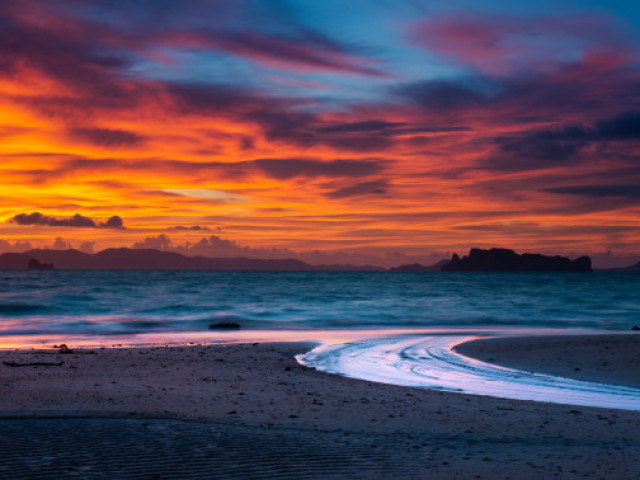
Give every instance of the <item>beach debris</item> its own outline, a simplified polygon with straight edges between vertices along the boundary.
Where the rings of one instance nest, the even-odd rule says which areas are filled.
[[[59,350],[58,354],[59,353],[64,354],[69,354],[73,353],[73,350],[69,348],[66,344],[61,344],[59,345],[53,345],[53,348],[58,348]]]
[[[9,361],[3,361],[3,365],[10,367],[38,367],[57,366],[61,366],[65,363],[63,361],[57,362],[38,362],[20,363]]]
[[[242,327],[237,323],[233,322],[223,322],[219,323],[210,324],[208,329],[215,330],[238,330]]]

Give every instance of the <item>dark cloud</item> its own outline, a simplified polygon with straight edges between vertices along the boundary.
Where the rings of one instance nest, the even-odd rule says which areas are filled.
[[[375,152],[390,149],[394,143],[392,135],[385,136],[381,135],[352,135],[332,136],[316,137],[318,143],[324,144],[339,150],[346,150],[358,152]]]
[[[640,200],[640,184],[613,184],[609,185],[583,185],[547,188],[540,190],[549,193],[569,195],[576,195],[594,198],[611,197],[623,197],[629,200]]]
[[[586,135],[584,129],[579,127],[567,127],[558,131],[549,130],[507,137],[498,137],[494,139],[495,149],[487,163],[489,167],[508,170],[513,169],[519,170],[545,167],[555,163],[573,160],[590,141]]]
[[[80,128],[75,129],[71,132],[72,136],[89,142],[100,147],[113,148],[126,147],[138,145],[142,142],[143,137],[137,133],[123,130],[102,128]]]
[[[347,132],[351,133],[370,132],[378,132],[388,130],[392,130],[408,126],[408,124],[404,122],[389,122],[377,119],[363,121],[343,123],[337,123],[329,126],[317,128],[319,132],[334,133]]]
[[[57,218],[44,215],[39,212],[29,213],[31,214],[24,213],[16,215],[9,222],[21,225],[43,225],[50,226],[73,227],[83,227],[96,228],[97,226],[93,219],[77,214],[69,218]]]
[[[540,228],[540,224],[533,222],[519,222],[515,223],[492,223],[468,225],[451,226],[451,228],[455,230],[468,230],[475,231],[498,232],[513,232],[522,233],[526,230],[528,232]]]
[[[436,133],[469,131],[470,127],[455,125],[440,125],[436,122],[431,122],[427,124],[417,124],[405,122],[389,122],[377,119],[371,119],[354,122],[326,122],[316,116],[307,113],[275,112],[271,111],[262,113],[252,118],[262,126],[268,138],[272,140],[280,140],[306,147],[317,145],[325,145],[340,150],[347,150],[359,152],[366,152],[387,150],[393,147],[398,137],[406,136],[419,133]]]
[[[98,224],[99,227],[108,228],[117,228],[119,229],[124,228],[124,224],[122,218],[118,216],[111,216],[106,222]]]
[[[542,233],[548,234],[552,232],[563,236],[577,235],[612,235],[630,233],[635,233],[640,231],[640,227],[619,225],[542,225],[531,222],[518,222],[514,223],[497,224],[492,223],[473,225],[454,226],[453,229],[467,231],[507,233],[512,237],[520,236],[527,237],[536,238]]]
[[[637,87],[640,77],[640,72],[635,68],[628,68],[626,62],[603,64],[588,57],[576,62],[564,62],[548,72],[544,69],[525,73],[496,76],[479,74],[407,83],[392,88],[390,93],[401,102],[422,112],[429,119],[442,121],[443,116],[450,121],[468,120],[472,118],[484,122],[503,122],[511,125],[547,122],[551,119],[560,122],[566,118],[583,117],[586,121],[607,112],[619,112],[640,101],[640,91]]]
[[[92,10],[95,17],[100,19],[100,25],[108,25],[110,32],[118,35],[133,47],[141,48],[158,45],[173,48],[187,48],[191,50],[213,50],[246,58],[269,66],[298,71],[324,71],[364,75],[385,76],[383,72],[376,68],[373,61],[352,45],[335,39],[309,26],[307,22],[301,24],[295,14],[285,14],[284,2],[269,2],[267,9],[259,2],[237,2],[186,0],[180,2],[170,1],[145,1],[124,3],[100,1],[92,1]],[[76,12],[84,7],[80,1],[66,3],[76,4]]]
[[[95,29],[92,36],[87,26],[76,25],[77,30],[73,36],[63,29],[56,29],[55,21],[48,27],[43,23],[30,24],[16,17],[0,16],[0,70],[4,75],[18,72],[26,66],[44,73],[67,85],[75,92],[73,96],[48,97],[44,96],[32,99],[21,99],[25,102],[30,102],[41,111],[53,107],[67,106],[86,107],[99,105],[112,108],[117,106],[132,105],[138,93],[137,89],[127,86],[117,78],[116,72],[131,64],[131,53],[118,46],[101,42],[95,37],[102,29]],[[86,41],[89,37],[94,37],[93,41]]]
[[[173,226],[169,228],[169,230],[182,231],[206,231],[210,230],[210,228],[206,226],[202,226],[198,225],[187,226],[177,225],[178,226]]]
[[[402,85],[393,89],[394,93],[415,105],[428,111],[455,110],[463,110],[488,104],[503,95],[505,88],[502,81],[486,77],[476,76],[478,77],[464,77],[447,80],[432,80],[416,82]]]
[[[246,151],[246,150],[250,150],[254,148],[255,139],[253,137],[244,135],[239,135],[238,138],[241,150]]]
[[[485,164],[493,168],[525,170],[544,167],[558,163],[583,160],[588,154],[587,150],[594,145],[598,147],[598,155],[602,157],[618,154],[615,149],[611,149],[612,144],[634,141],[640,141],[640,111],[626,111],[610,118],[594,121],[591,126],[579,125],[567,125],[561,128],[533,131],[502,137],[496,137],[494,141],[495,149]]]
[[[252,112],[244,117],[248,121],[258,124],[262,129],[265,135],[269,140],[282,141],[298,145],[304,147],[310,147],[314,145],[322,143],[313,130],[313,128],[319,121],[316,115],[311,113],[295,111],[291,108],[285,109],[280,106],[274,105],[270,108],[263,108]]]
[[[294,37],[288,37],[276,35],[267,35],[254,31],[234,32],[226,31],[213,31],[209,28],[205,31],[193,31],[188,33],[194,43],[201,42],[202,46],[212,48],[242,56],[261,62],[291,70],[310,71],[317,70],[356,74],[368,76],[383,77],[387,76],[383,71],[371,66],[372,62],[356,57],[343,46],[316,32],[312,34],[299,34]]]
[[[640,111],[636,110],[630,110],[609,119],[601,120],[596,121],[592,130],[593,135],[598,139],[603,140],[640,140]]]
[[[319,126],[326,127],[316,114],[298,110],[297,103],[289,99],[271,97],[246,89],[216,85],[186,84],[170,84],[168,88],[178,107],[184,113],[197,113],[230,118],[258,125],[267,139],[273,141],[279,141],[307,148],[321,144],[356,151],[370,151],[388,148],[391,144],[389,138],[355,136],[348,134],[324,133],[318,130]]]
[[[317,114],[301,109],[298,101],[286,98],[270,97],[255,91],[234,87],[194,84],[170,84],[168,88],[178,107],[184,113],[195,113],[226,117],[258,125],[268,140],[283,142],[306,148],[322,144],[336,149],[360,152],[380,151],[392,148],[396,137],[413,133],[459,131],[468,130],[468,127],[453,125],[416,125],[409,123],[397,123],[374,119],[365,120],[357,122],[327,122]]]
[[[470,131],[471,129],[465,126],[431,126],[405,122],[389,122],[378,119],[373,119],[355,122],[346,122],[342,123],[336,122],[326,126],[321,126],[316,129],[318,133],[362,133],[374,135],[386,135],[390,136],[397,135],[403,135],[415,133],[434,133],[451,132]]]
[[[76,214],[70,217],[64,218],[54,217],[45,215],[39,212],[25,213],[18,214],[9,219],[9,223],[14,223],[20,225],[31,225],[61,227],[90,228],[111,228],[120,229],[124,228],[122,219],[118,216],[112,216],[105,222],[97,222],[91,218]]]
[[[182,83],[166,83],[166,89],[176,103],[179,109],[184,113],[199,113],[222,116],[250,114],[265,108],[276,107],[277,101],[260,95],[259,93],[235,86]]]
[[[24,97],[20,101],[52,116],[62,111],[67,119],[72,113],[80,116],[95,108],[133,108],[146,98],[155,101],[163,97],[165,82],[131,77],[131,67],[148,60],[151,52],[159,48],[218,51],[231,54],[268,65],[291,70],[324,71],[371,76],[385,76],[384,72],[375,67],[375,62],[351,46],[291,21],[284,22],[272,16],[265,22],[264,12],[258,12],[243,3],[227,2],[180,2],[180,8],[176,2],[135,2],[124,4],[109,2],[93,2],[89,8],[83,2],[70,0],[55,4],[33,0],[26,0],[0,10],[0,72],[4,75],[19,74],[23,69],[40,72],[64,84],[72,96],[48,90],[36,98]],[[184,89],[169,85],[169,93],[184,97],[190,94]],[[190,102],[191,111],[199,111],[196,102]],[[226,104],[219,97],[215,103],[223,108]],[[213,98],[207,93],[210,105]]]
[[[250,162],[256,167],[270,177],[278,179],[289,179],[297,176],[316,177],[320,176],[329,177],[357,177],[369,175],[377,173],[382,170],[384,166],[384,162],[377,160],[343,160],[323,161],[308,159],[300,159],[289,158],[285,159],[260,159]]]
[[[332,191],[325,194],[328,198],[344,198],[356,196],[371,195],[379,195],[387,193],[388,183],[383,180],[372,181],[359,183]]]
[[[79,172],[118,170],[142,171],[163,169],[189,175],[210,173],[227,177],[237,177],[259,172],[272,178],[281,179],[287,179],[299,176],[304,177],[360,177],[378,173],[389,167],[391,160],[378,158],[321,160],[313,158],[270,158],[233,162],[192,162],[180,160],[160,159],[138,160],[73,158],[63,162],[54,170],[43,172],[29,172],[35,175],[42,175],[57,176]]]

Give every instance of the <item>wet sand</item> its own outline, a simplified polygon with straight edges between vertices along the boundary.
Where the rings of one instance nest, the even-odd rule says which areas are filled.
[[[640,334],[612,334],[608,335],[598,335],[515,337],[483,339],[464,343],[455,348],[458,353],[490,363],[526,371],[544,373],[587,381],[636,387],[640,389]]]
[[[293,356],[309,349],[311,345],[266,343],[162,348],[77,350],[69,355],[54,351],[0,351],[0,361],[12,364],[39,363],[62,364],[54,366],[10,366],[0,363],[0,411],[3,433],[0,437],[0,477],[147,478],[447,478],[512,478],[517,480],[547,478],[634,478],[640,475],[640,412],[633,412],[508,400],[379,384],[321,373],[298,365]],[[604,363],[596,360],[582,364],[580,375],[615,375],[619,366],[613,355]],[[536,343],[527,357],[544,356],[550,366],[559,349]],[[570,368],[570,352],[588,350],[585,336],[579,348],[566,347],[564,369]],[[636,341],[616,337],[605,341],[627,342],[629,350]],[[568,345],[574,340],[557,338],[551,341]],[[488,349],[489,341],[469,343]],[[607,351],[605,342],[595,352]],[[508,351],[503,343],[497,350]]]

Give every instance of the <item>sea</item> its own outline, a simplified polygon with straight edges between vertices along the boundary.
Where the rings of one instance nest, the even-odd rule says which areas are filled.
[[[640,323],[640,275],[631,273],[602,273],[580,274],[550,273],[469,273],[329,272],[169,271],[6,271],[0,271],[0,335],[80,335],[101,336],[149,333],[204,332],[217,323],[236,323],[244,330],[289,330],[439,327],[510,327],[579,328],[627,331]]]

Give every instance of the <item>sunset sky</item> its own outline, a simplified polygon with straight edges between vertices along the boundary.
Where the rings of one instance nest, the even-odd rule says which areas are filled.
[[[640,3],[617,1],[561,1],[235,0],[100,0],[0,0],[0,252],[50,246],[98,251],[113,246],[166,248],[194,255],[298,256],[308,261],[395,264],[416,260],[428,262],[474,247],[497,246],[553,254],[592,255],[597,266],[624,265],[640,261]]]

